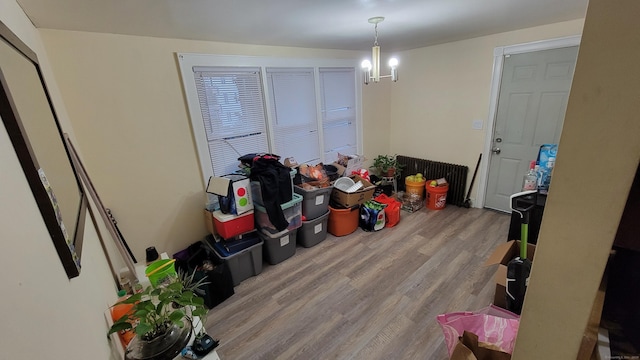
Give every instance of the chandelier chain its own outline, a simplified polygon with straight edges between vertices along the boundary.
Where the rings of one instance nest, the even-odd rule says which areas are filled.
[[[376,23],[374,27],[375,31],[375,37],[374,46],[379,46],[378,41],[378,24]]]

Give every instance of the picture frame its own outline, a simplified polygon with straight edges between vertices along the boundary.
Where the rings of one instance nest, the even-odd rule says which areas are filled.
[[[4,23],[0,22],[0,115],[48,232],[68,278],[78,277],[81,269],[81,255],[88,201],[64,140],[62,131],[41,72],[36,54],[11,31]]]

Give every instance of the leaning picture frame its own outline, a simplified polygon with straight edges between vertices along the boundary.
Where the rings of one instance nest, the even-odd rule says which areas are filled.
[[[0,22],[0,116],[7,132],[41,215],[68,278],[80,276],[82,245],[88,201],[64,140],[62,131],[41,72],[36,54],[11,31],[4,23]]]

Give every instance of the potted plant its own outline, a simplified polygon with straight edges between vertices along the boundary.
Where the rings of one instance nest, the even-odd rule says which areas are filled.
[[[399,177],[403,166],[397,162],[397,155],[379,155],[373,160],[373,164],[371,168],[375,170],[378,176],[383,177]]]
[[[146,359],[174,359],[189,342],[192,336],[195,318],[202,322],[200,331],[194,336],[197,338],[205,334],[204,322],[206,318],[207,310],[204,304],[204,299],[196,294],[197,288],[204,284],[204,281],[193,282],[193,276],[173,276],[168,282],[157,287],[149,286],[139,293],[133,295],[117,304],[133,304],[132,310],[114,322],[107,335],[123,330],[133,329],[136,335],[126,348],[125,355],[125,360]]]

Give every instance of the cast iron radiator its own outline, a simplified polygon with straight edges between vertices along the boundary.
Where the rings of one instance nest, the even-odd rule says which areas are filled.
[[[402,175],[397,184],[400,190],[405,190],[404,177],[418,173],[422,173],[425,178],[429,180],[445,178],[449,184],[447,196],[447,203],[459,206],[463,205],[465,199],[465,195],[468,167],[465,166],[416,158],[398,155],[397,160],[399,164],[403,165]]]

